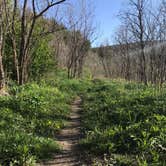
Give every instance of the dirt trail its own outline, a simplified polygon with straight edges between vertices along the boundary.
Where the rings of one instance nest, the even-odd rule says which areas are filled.
[[[68,121],[65,128],[58,134],[57,141],[60,145],[62,147],[62,151],[61,154],[55,155],[53,160],[52,160],[39,165],[42,166],[79,166],[83,165],[80,161],[80,152],[78,146],[78,142],[80,138],[80,107],[81,99],[78,97],[77,97],[72,104],[72,110]]]

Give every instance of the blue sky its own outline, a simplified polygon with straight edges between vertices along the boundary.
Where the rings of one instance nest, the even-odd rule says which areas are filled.
[[[96,41],[92,44],[95,45],[99,45],[107,40],[111,42],[112,44],[113,40],[113,35],[115,31],[119,24],[119,20],[117,16],[120,10],[121,9],[123,8],[127,1],[125,0],[96,0],[94,1],[95,11],[95,21],[97,24],[99,28],[99,36],[98,36]]]
[[[98,25],[97,28],[99,28],[99,34],[96,41],[91,45],[95,46],[99,46],[102,42],[103,43],[107,41],[111,44],[113,44],[114,40],[114,34],[120,23],[120,21],[117,15],[118,15],[120,11],[126,9],[128,6],[128,0],[92,0],[93,4],[94,2],[95,12],[95,21],[97,24]],[[158,7],[160,0],[152,0],[149,2],[153,2],[150,4],[153,4],[153,9],[157,9],[155,8]]]
[[[117,16],[120,10],[120,9],[124,8],[124,5],[129,1],[127,0],[84,0],[91,3],[92,3],[92,8],[94,8],[94,26],[97,27],[96,30],[96,40],[91,44],[94,46],[99,46],[99,45],[107,40],[111,42],[109,43],[113,43],[113,35],[115,31],[119,24],[119,20]],[[76,3],[80,1],[74,0],[68,0],[69,3],[74,4],[75,8],[77,5],[77,9],[79,9],[79,5]]]
[[[91,3],[92,3],[92,7],[94,8],[94,24],[96,27],[96,39],[92,44],[92,46],[98,46],[103,43],[107,41],[109,41],[110,44],[113,44],[114,40],[114,36],[113,36],[116,30],[120,23],[118,16],[117,16],[120,10],[122,10],[126,8],[128,3],[128,0],[84,0]],[[67,6],[71,4],[73,4],[75,9],[78,10],[79,10],[79,1],[75,0],[66,0],[66,5],[64,6]],[[160,0],[151,0],[155,5],[156,6],[158,4]],[[54,13],[54,11],[50,13]],[[20,0],[21,2],[23,1],[21,0]],[[53,15],[51,14],[50,14],[48,15]]]

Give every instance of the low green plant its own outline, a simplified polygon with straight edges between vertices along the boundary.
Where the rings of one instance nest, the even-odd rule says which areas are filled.
[[[39,160],[49,158],[55,153],[59,152],[60,148],[55,139],[55,138],[59,131],[63,128],[66,121],[70,112],[70,106],[71,102],[74,98],[80,91],[84,91],[84,87],[81,84],[81,80],[71,80],[58,78],[58,79],[44,81],[44,80],[39,83],[29,83],[25,85],[21,86],[12,85],[9,90],[11,96],[5,97],[0,97],[0,159],[0,164],[4,166],[12,165],[15,166],[21,166],[25,165],[29,166],[34,165]]]
[[[165,128],[166,124],[166,116],[165,112],[166,104],[166,89],[163,89],[162,93],[156,90],[154,86],[146,86],[142,84],[134,83],[130,83],[122,81],[110,81],[94,80],[93,85],[89,87],[83,97],[83,107],[84,109],[82,123],[84,127],[84,131],[85,137],[81,141],[82,148],[86,150],[95,155],[112,154],[117,154],[125,158],[126,163],[121,165],[133,165],[129,162],[126,162],[137,158],[137,164],[141,163],[142,165],[157,164],[162,165],[165,160],[164,154],[166,145],[164,140],[165,138],[166,132]],[[144,160],[142,160],[140,154],[144,154]],[[117,157],[116,162],[121,162]],[[133,156],[128,159],[125,156],[127,156]]]

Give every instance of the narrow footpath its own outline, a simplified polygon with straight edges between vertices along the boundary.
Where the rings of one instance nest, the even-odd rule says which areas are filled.
[[[80,160],[80,154],[81,154],[79,150],[78,143],[80,139],[81,134],[80,133],[80,113],[81,109],[80,107],[81,101],[80,97],[77,97],[72,104],[72,110],[68,120],[65,128],[60,132],[56,138],[57,138],[57,141],[62,148],[62,152],[61,153],[54,156],[53,160],[40,164],[40,166],[81,166],[83,165]]]

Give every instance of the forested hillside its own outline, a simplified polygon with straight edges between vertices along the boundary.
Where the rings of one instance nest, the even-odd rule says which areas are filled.
[[[76,1],[70,0],[0,0],[0,166],[37,166],[54,165],[61,166],[65,165],[109,166],[166,166],[166,68],[166,20],[166,0],[160,0],[157,4],[150,0],[127,0],[127,6],[117,15],[120,19],[120,26],[113,35],[115,39],[113,44],[105,42],[99,46],[92,47],[96,38],[98,29],[94,21],[95,13],[95,1],[81,0]]]
[[[108,42],[109,38],[105,41],[98,47],[92,50],[92,54],[97,55],[100,63],[96,68],[100,68],[105,77],[112,78],[122,78],[128,80],[132,80],[140,82],[156,84],[164,84],[166,77],[166,72],[165,68],[166,56],[165,54],[166,50],[166,42],[165,44],[166,36],[165,20],[166,14],[166,1],[158,1],[157,5],[155,1],[141,0],[139,1],[129,0],[128,4],[125,8],[120,11],[118,15],[120,23],[119,27],[117,27],[113,36],[113,43],[111,46]],[[99,74],[94,72],[96,76]]]

